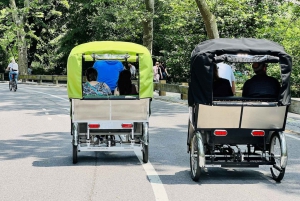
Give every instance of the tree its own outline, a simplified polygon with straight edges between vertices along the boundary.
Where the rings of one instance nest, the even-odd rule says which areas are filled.
[[[12,10],[12,18],[16,26],[17,37],[18,55],[19,73],[22,74],[27,74],[27,66],[28,68],[27,61],[27,44],[25,38],[26,34],[24,29],[25,17],[25,12],[19,12],[23,10],[18,10],[15,0],[10,0],[9,3]],[[30,4],[29,0],[24,0],[24,10],[29,8]]]
[[[216,38],[220,38],[219,37],[218,29],[215,17],[210,11],[209,7],[206,2],[206,0],[195,0],[196,3],[202,16],[203,20],[205,24],[206,29],[208,37],[208,38],[212,39]]]
[[[145,3],[147,12],[145,18],[143,22],[143,45],[146,46],[151,53],[152,55],[153,37],[153,24],[154,6],[154,0],[145,0]]]

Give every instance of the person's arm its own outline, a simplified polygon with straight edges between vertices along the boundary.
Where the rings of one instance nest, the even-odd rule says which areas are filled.
[[[233,94],[235,95],[236,91],[235,87],[235,83],[236,82],[232,81],[232,86],[231,86]]]
[[[9,71],[10,69],[10,65],[8,65],[6,69],[6,71]]]
[[[232,82],[231,85],[233,94],[235,95],[236,91],[235,84],[235,79],[233,71],[231,69],[231,78]]]
[[[158,67],[159,71],[160,77],[163,78],[162,72],[160,67]]]
[[[247,81],[246,81],[243,86],[242,91],[242,97],[247,97],[248,95],[248,89],[247,85],[248,85]]]
[[[117,96],[119,96],[120,95],[118,87],[116,87],[114,91],[114,95]]]
[[[134,68],[133,75],[135,79],[136,76],[136,68],[134,66]]]

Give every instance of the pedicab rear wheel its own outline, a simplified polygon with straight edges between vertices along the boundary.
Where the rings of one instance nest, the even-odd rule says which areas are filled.
[[[77,145],[72,145],[73,147],[73,164],[76,164],[78,161],[78,149]]]
[[[147,123],[143,123],[142,130],[143,137],[142,148],[142,155],[143,159],[142,159],[144,163],[148,163],[149,147],[149,130],[148,132],[149,127],[148,122]]]
[[[272,176],[275,181],[279,182],[283,179],[285,172],[285,168],[281,168],[281,154],[282,148],[280,139],[278,133],[274,133],[271,139],[270,144],[270,156],[271,156],[270,160],[276,163],[270,169]]]
[[[190,161],[191,177],[194,181],[198,181],[200,178],[201,173],[201,169],[199,165],[199,148],[197,136],[194,134],[191,140],[190,147]]]
[[[146,163],[148,162],[148,145],[143,144],[143,148],[142,152],[143,162]]]

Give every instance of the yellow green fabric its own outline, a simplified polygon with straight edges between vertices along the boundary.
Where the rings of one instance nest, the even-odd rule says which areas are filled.
[[[139,72],[140,76],[139,81],[139,98],[153,98],[153,69],[152,71],[153,64],[151,55],[147,48],[141,45],[133,43],[128,42],[112,41],[96,41],[82,44],[74,47],[69,55],[67,65],[67,89],[69,98],[73,98],[82,99],[82,55],[85,54],[86,60],[92,60],[91,54],[126,54],[130,55],[129,62],[136,62],[136,54],[139,54]]]

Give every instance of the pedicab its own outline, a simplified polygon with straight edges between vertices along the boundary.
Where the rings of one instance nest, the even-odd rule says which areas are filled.
[[[284,133],[288,110],[291,101],[290,86],[290,78],[292,67],[292,62],[291,58],[285,51],[283,47],[276,43],[265,39],[255,39],[251,38],[233,39],[220,38],[205,41],[197,45],[191,54],[190,79],[188,95],[189,113],[187,144],[188,152],[190,155],[190,160],[191,178],[197,182],[200,178],[202,170],[208,167],[226,167],[236,168],[257,167],[265,165],[270,167],[272,178],[277,181],[281,181],[284,176],[288,158],[287,145]],[[277,98],[271,98],[267,97],[261,98],[227,97],[214,97],[212,92],[213,76],[213,65],[220,62],[241,63],[248,63],[257,62],[272,63],[273,66],[278,64],[281,74],[281,88]]]
[[[96,41],[79,45],[73,48],[68,57],[67,70],[67,90],[71,105],[70,113],[71,117],[71,128],[73,155],[73,163],[78,163],[78,152],[101,151],[142,151],[142,161],[147,164],[148,160],[149,132],[150,101],[153,95],[153,75],[152,68],[153,64],[150,52],[144,46],[128,42],[112,41]],[[83,89],[82,85],[85,81],[85,71],[88,67],[92,67],[96,60],[115,61],[120,61],[126,66],[126,62],[134,62],[138,64],[139,70],[136,83],[138,86],[138,95],[124,95],[116,96],[112,95],[102,96],[83,96]]]

